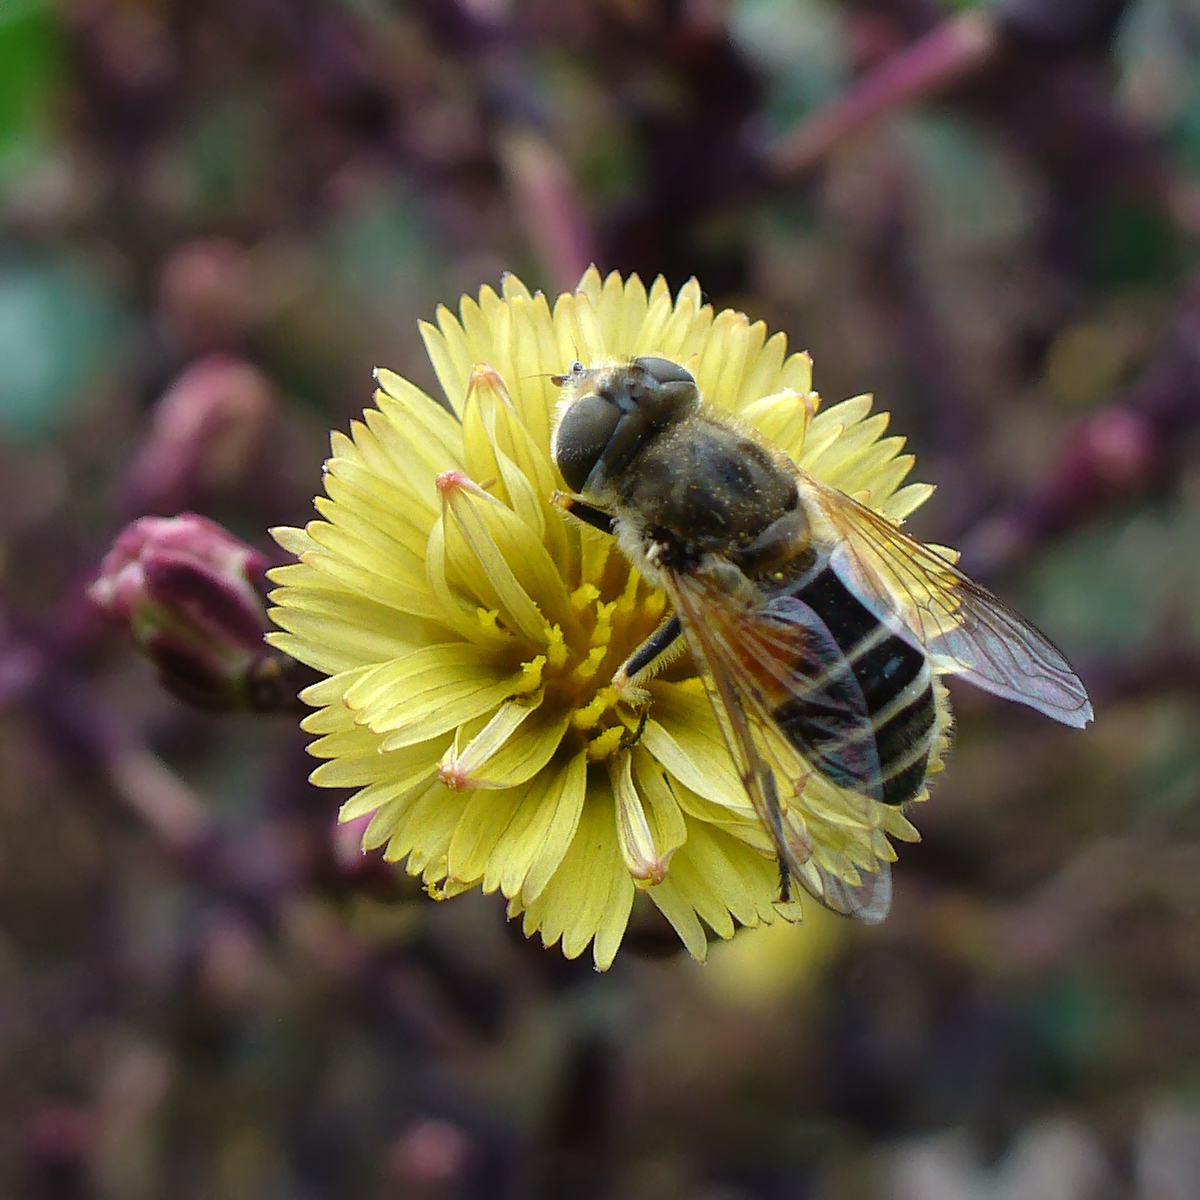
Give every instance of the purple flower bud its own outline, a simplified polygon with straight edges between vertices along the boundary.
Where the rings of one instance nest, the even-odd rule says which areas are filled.
[[[212,521],[191,513],[171,518],[146,517],[133,522],[119,535],[88,592],[92,602],[125,625],[139,649],[156,665],[162,683],[185,700],[203,707],[222,710],[257,706],[255,692],[259,675],[276,657],[262,639],[268,626],[263,597],[267,562],[263,556]]]

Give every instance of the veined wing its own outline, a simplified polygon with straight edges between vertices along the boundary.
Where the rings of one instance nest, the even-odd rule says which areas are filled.
[[[831,910],[855,917],[867,924],[878,924],[886,918],[890,910],[892,898],[892,876],[890,862],[880,859],[873,871],[856,868],[858,883],[852,883],[811,858],[806,865],[796,876],[808,892]]]
[[[784,883],[792,876],[828,908],[869,921],[881,921],[890,902],[890,867],[877,856],[878,818],[874,799],[880,794],[880,768],[870,716],[860,688],[831,635],[812,609],[793,598],[755,608],[744,604],[719,585],[710,569],[703,567],[687,573],[666,572],[667,590],[701,674],[734,763],[759,819],[775,841]],[[821,822],[828,844],[815,845],[803,817],[803,789],[814,770],[830,782],[837,800]],[[819,696],[807,745],[796,747],[796,726],[782,727],[776,714],[793,701],[809,702]]]
[[[833,488],[798,470],[804,490],[831,524],[838,537],[829,561],[847,587],[880,619],[895,629],[897,621],[931,653],[940,669],[962,675],[985,691],[1026,704],[1064,724],[1082,728],[1094,715],[1085,688],[1060,651],[1030,623],[985,588],[972,581],[943,556],[906,535],[885,518]]]

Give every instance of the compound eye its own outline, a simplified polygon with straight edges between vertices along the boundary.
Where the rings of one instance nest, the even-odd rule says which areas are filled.
[[[581,492],[593,468],[604,452],[616,429],[622,415],[616,405],[596,394],[580,397],[569,407],[563,416],[556,435],[554,445],[555,461],[569,488],[576,493]]]
[[[694,385],[695,381],[693,375],[682,366],[670,360],[661,357],[648,356],[636,358],[634,362],[660,383],[664,384],[673,383],[684,383]]]

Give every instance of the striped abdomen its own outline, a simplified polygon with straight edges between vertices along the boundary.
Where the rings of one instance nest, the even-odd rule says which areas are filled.
[[[794,697],[774,710],[773,716],[785,733],[802,749],[819,749],[823,772],[836,783],[872,794],[886,804],[898,805],[914,799],[923,788],[936,729],[936,712],[931,673],[925,654],[894,634],[851,594],[831,567],[824,566],[788,587],[788,593],[807,604],[823,622],[845,659],[829,672],[826,679],[805,697]],[[865,780],[837,770],[839,743],[871,735],[858,723],[837,716],[838,698],[846,693],[846,673],[851,671],[866,703],[880,767],[878,780]]]

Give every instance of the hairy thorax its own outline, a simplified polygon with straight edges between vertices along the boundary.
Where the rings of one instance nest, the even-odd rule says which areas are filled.
[[[797,490],[792,474],[776,461],[773,452],[728,425],[698,415],[667,430],[646,444],[622,475],[618,486],[620,509],[638,525],[643,539],[677,544],[692,554],[725,554],[751,542],[781,516],[797,507]]]

